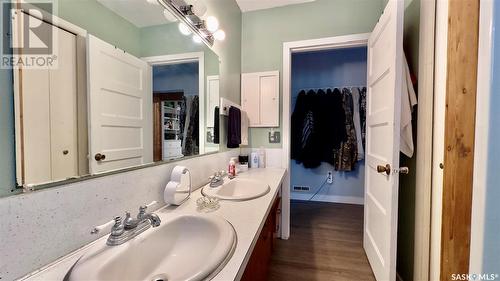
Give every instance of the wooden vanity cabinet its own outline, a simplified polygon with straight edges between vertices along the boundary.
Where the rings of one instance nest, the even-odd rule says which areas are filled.
[[[275,245],[275,240],[278,235],[279,226],[278,228],[280,209],[280,199],[279,195],[275,200],[265,222],[247,265],[244,273],[241,279],[243,281],[248,281],[267,280],[269,266],[274,245]]]

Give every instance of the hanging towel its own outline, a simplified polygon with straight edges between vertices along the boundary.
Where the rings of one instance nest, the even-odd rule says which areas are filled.
[[[241,111],[241,145],[247,146],[248,144],[248,140],[249,124],[249,120],[246,112],[245,111]]]
[[[220,115],[219,106],[216,106],[214,110],[214,144],[219,144],[220,142],[219,127],[219,123]]]
[[[233,106],[229,107],[228,121],[227,144],[228,149],[229,148],[238,148],[241,143],[241,110]]]
[[[359,107],[360,101],[360,89],[358,88],[352,88],[351,91],[353,102],[353,118],[356,135],[357,151],[357,160],[359,161],[363,159],[364,159],[364,151],[363,146],[362,131],[360,113]]]
[[[400,149],[402,153],[411,158],[414,152],[414,148],[412,130],[412,114],[413,108],[417,103],[417,98],[413,86],[410,74],[409,67],[405,55],[403,55],[404,64],[403,67],[403,79],[402,87],[403,85],[401,100],[401,112],[400,145]]]

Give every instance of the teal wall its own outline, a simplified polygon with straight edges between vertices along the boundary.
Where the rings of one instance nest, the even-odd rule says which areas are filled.
[[[0,141],[0,197],[11,195],[15,185],[15,142],[13,114],[13,106],[14,102],[13,97],[12,70],[0,69],[0,133],[1,131]],[[6,26],[10,24],[8,13],[8,11],[4,10],[4,14],[1,15],[2,22],[2,26]],[[0,46],[3,46],[3,41],[7,36],[1,33]]]
[[[141,42],[140,41],[140,29],[135,26],[120,16],[99,3],[95,0],[56,0],[55,11],[55,15],[76,25],[86,30],[91,34],[128,52],[136,56],[140,55]],[[36,3],[36,0],[28,0],[27,2]]]
[[[242,73],[251,72],[278,70],[282,73],[282,52],[283,42],[318,38],[351,34],[371,32],[382,12],[382,0],[318,0],[314,2],[244,13],[242,23]],[[251,128],[249,138],[249,147],[282,147],[281,143],[277,144],[269,144],[267,137],[268,128]]]

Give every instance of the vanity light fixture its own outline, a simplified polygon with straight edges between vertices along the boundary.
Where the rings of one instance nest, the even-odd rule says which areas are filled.
[[[190,29],[185,23],[181,22],[178,27],[180,32],[184,35],[186,35],[186,36],[191,34],[191,30]]]
[[[225,31],[221,29],[217,30],[214,34],[214,38],[219,41],[223,41],[225,39],[226,35]]]
[[[213,32],[217,31],[219,27],[219,22],[217,18],[213,16],[208,16],[206,20],[206,27],[208,31]]]
[[[209,46],[213,46],[215,40],[214,33],[218,28],[218,20],[214,17],[208,17],[206,22],[200,18],[200,15],[195,14],[195,10],[192,5],[179,5],[178,3],[184,1],[162,0],[158,0],[158,3],[180,21],[179,28],[182,34],[187,35],[192,34],[198,36],[195,40],[199,39],[204,42]]]
[[[201,43],[202,43],[202,39],[197,34],[193,34],[193,41],[198,44]]]

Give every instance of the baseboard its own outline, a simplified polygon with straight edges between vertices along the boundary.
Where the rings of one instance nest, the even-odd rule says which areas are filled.
[[[306,193],[291,192],[290,196],[292,200],[301,200],[316,201],[323,202],[338,203],[349,204],[364,205],[364,198],[362,197],[347,196],[329,195],[319,194],[310,199],[313,195],[314,194]]]

